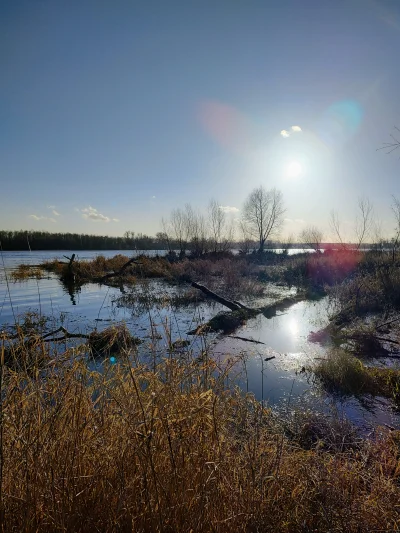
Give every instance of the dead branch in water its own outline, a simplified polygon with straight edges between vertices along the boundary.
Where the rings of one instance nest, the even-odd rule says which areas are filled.
[[[218,314],[205,324],[199,326],[194,330],[187,333],[190,335],[196,335],[205,334],[211,331],[222,331],[225,333],[233,333],[239,326],[244,324],[247,319],[255,317],[259,314],[263,314],[267,318],[275,317],[278,311],[283,311],[292,305],[300,301],[304,297],[298,296],[290,298],[285,298],[270,305],[259,308],[250,308],[238,302],[228,300],[204,286],[192,281],[192,286],[200,290],[210,298],[220,303],[232,311],[231,313],[223,312]]]
[[[227,307],[232,311],[236,311],[242,309],[254,311],[249,308],[238,302],[229,300],[217,294],[206,287],[196,282],[192,282],[192,286],[197,289],[203,292],[207,296],[217,302]]]
[[[95,281],[100,281],[102,282],[107,280],[113,277],[120,276],[123,274],[127,267],[134,263],[139,264],[141,263],[134,258],[131,258],[116,272],[106,274],[100,278],[99,278]]]
[[[265,345],[266,343],[259,341],[243,337],[239,336],[229,335],[227,335],[227,337],[240,340],[247,342],[258,344],[262,344]]]

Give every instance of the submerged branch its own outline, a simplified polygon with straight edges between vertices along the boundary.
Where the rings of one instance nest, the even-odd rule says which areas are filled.
[[[232,335],[228,335],[229,339],[230,338],[241,340],[247,342],[258,344],[262,344],[264,345],[267,344],[263,342],[239,336]]]
[[[194,330],[187,333],[190,335],[196,335],[205,334],[209,332],[223,331],[225,333],[232,333],[239,327],[244,324],[247,319],[252,318],[262,313],[267,318],[275,317],[278,311],[283,311],[289,307],[302,300],[304,296],[296,296],[289,298],[285,298],[274,303],[260,308],[250,308],[238,302],[232,302],[210,290],[206,287],[195,282],[192,282],[192,286],[200,290],[209,297],[227,307],[232,313],[224,312],[219,313],[205,324],[200,325]]]

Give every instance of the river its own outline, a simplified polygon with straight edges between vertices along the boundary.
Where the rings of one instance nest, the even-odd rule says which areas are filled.
[[[206,347],[221,366],[236,361],[230,372],[230,382],[254,394],[256,398],[275,408],[289,410],[297,407],[321,410],[329,414],[332,410],[350,419],[366,433],[381,423],[400,428],[400,417],[384,399],[362,399],[336,397],[323,392],[315,382],[313,375],[305,371],[317,357],[324,357],[324,348],[307,340],[309,333],[323,327],[327,319],[327,300],[298,302],[278,316],[268,319],[261,315],[249,321],[235,332],[234,336],[255,340],[258,344],[227,336],[212,334],[205,338],[188,336],[188,331],[205,322],[223,308],[219,304],[202,302],[185,306],[154,305],[150,310],[139,306],[126,306],[121,304],[121,289],[97,284],[86,284],[77,292],[69,292],[52,273],[45,278],[14,282],[10,276],[11,271],[20,264],[38,264],[47,259],[61,258],[71,252],[2,252],[0,266],[0,326],[20,320],[22,315],[29,311],[50,317],[57,324],[62,323],[69,331],[83,332],[104,328],[116,321],[124,321],[133,334],[144,341],[140,348],[143,356],[150,351],[163,355],[167,353],[169,334],[172,341],[179,339],[189,340],[194,354]],[[153,280],[145,284],[141,290],[150,291],[157,295],[168,294],[176,290],[163,282]],[[101,253],[107,257],[113,257],[119,251],[79,251],[79,259],[90,259]],[[101,367],[102,361],[96,361],[96,366]]]

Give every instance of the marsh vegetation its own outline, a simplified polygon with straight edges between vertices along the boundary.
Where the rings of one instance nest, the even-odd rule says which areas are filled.
[[[272,366],[278,353],[269,351],[269,337],[250,335],[256,324],[282,317],[303,302],[323,301],[327,316],[308,337],[319,348],[318,357],[299,358],[293,374],[316,393],[335,398],[356,398],[362,405],[381,400],[396,413],[400,404],[400,371],[398,367],[400,340],[400,257],[397,248],[365,250],[343,246],[321,252],[318,242],[314,253],[278,254],[268,250],[238,254],[218,246],[212,251],[201,251],[201,238],[191,252],[171,251],[165,256],[98,255],[85,261],[74,255],[21,266],[9,272],[8,283],[22,284],[32,278],[37,286],[47,278],[59,280],[74,306],[78,292],[97,287],[107,290],[94,327],[83,332],[41,312],[24,315],[1,332],[1,513],[5,530],[52,531],[120,530],[125,531],[363,531],[396,528],[400,518],[398,477],[400,433],[395,425],[374,426],[368,435],[334,409],[294,401],[290,404],[294,380],[284,409],[268,404],[264,395],[265,372],[277,376]],[[113,290],[113,305],[141,319],[148,314],[147,328],[99,317],[109,290]],[[260,359],[261,394],[251,394],[256,367],[251,367],[251,357]],[[177,318],[188,308],[198,315],[195,321]],[[318,241],[320,236],[310,231],[303,239]]]

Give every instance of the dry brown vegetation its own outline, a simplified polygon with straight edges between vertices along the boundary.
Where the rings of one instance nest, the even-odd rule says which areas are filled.
[[[225,376],[207,356],[200,361],[166,359],[150,370],[120,353],[118,364],[104,363],[103,373],[89,371],[85,361],[74,351],[48,358],[44,367],[36,368],[34,359],[29,372],[18,366],[13,370],[5,364],[5,349],[1,347],[1,471],[1,520],[3,531],[50,532],[61,531],[210,532],[311,532],[354,532],[396,528],[400,518],[399,457],[400,434],[394,432],[381,437],[375,442],[325,449],[321,443],[327,431],[313,431],[311,439],[293,439],[285,435],[270,411],[249,396],[224,389]],[[305,420],[300,434],[311,435]]]
[[[97,281],[107,274],[114,272],[118,272],[129,259],[129,257],[119,254],[111,258],[105,258],[104,256],[100,255],[91,260],[76,260],[73,264],[73,271],[76,283],[83,283],[91,281]],[[46,270],[56,273],[61,278],[65,277],[68,267],[68,265],[64,262],[56,260],[44,262],[41,267]],[[124,273],[128,280],[128,276],[132,274],[132,270],[130,269]]]
[[[362,395],[369,394],[375,396],[385,397],[393,401],[395,405],[400,406],[400,370],[395,368],[366,366],[360,359],[343,350],[331,350],[325,359],[319,361],[314,370],[317,377],[319,377],[325,387],[330,391],[338,392],[350,395]]]
[[[137,279],[144,279],[159,278],[171,282],[184,282],[199,281],[204,283],[214,290],[220,290],[228,297],[237,298],[244,294],[250,296],[262,296],[264,292],[264,284],[258,280],[259,268],[246,260],[238,257],[206,259],[207,258],[185,259],[175,262],[170,262],[165,258],[140,256],[135,263],[131,264],[124,272],[122,276],[116,276],[107,280],[107,283],[119,283],[134,284]],[[120,255],[107,259],[101,255],[90,261],[76,261],[72,264],[76,283],[83,283],[93,281],[99,281],[108,274],[119,271],[130,258]],[[65,275],[67,264],[57,261],[52,261],[44,264],[43,269],[54,272],[61,278]]]
[[[11,273],[11,279],[14,281],[23,281],[32,278],[41,279],[46,277],[46,272],[41,268],[36,266],[31,268],[29,265],[19,265],[17,269],[13,270]]]

